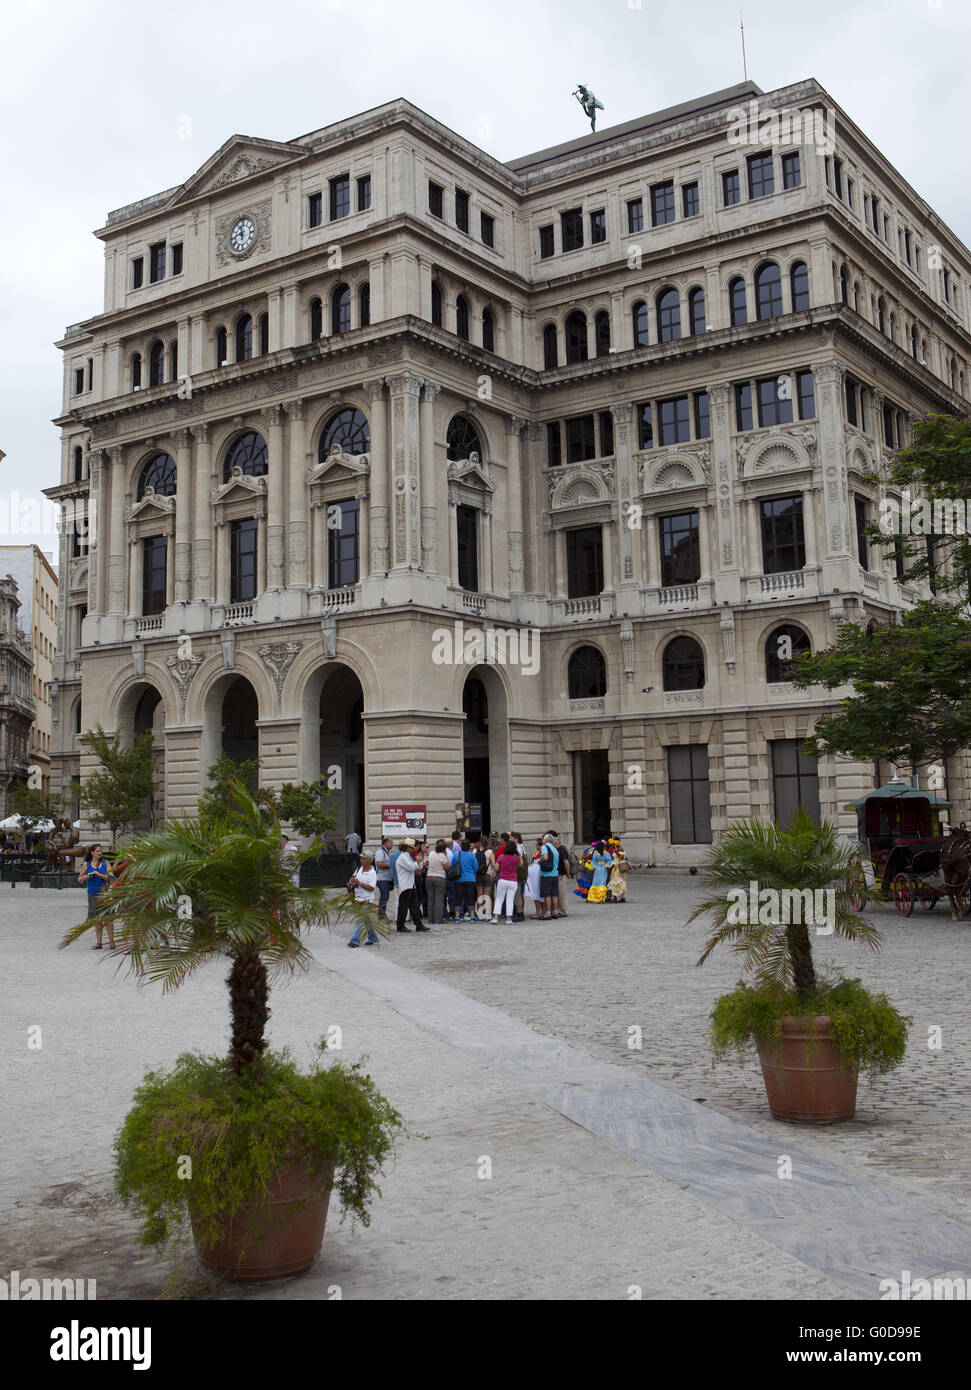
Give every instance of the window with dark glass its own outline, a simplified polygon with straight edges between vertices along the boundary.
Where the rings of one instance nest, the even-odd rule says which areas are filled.
[[[723,205],[727,207],[740,203],[740,184],[738,170],[722,172]]]
[[[151,457],[145,464],[140,473],[137,488],[136,500],[141,501],[145,495],[147,489],[151,487],[156,495],[169,496],[176,494],[177,478],[176,464],[168,453],[160,453]]]
[[[659,184],[652,186],[650,191],[651,197],[652,223],[654,227],[675,221],[675,209],[674,186],[673,181],[666,181]]]
[[[884,442],[886,446],[892,448],[895,446],[894,418],[894,411],[892,407],[885,404],[883,408]]]
[[[485,350],[492,352],[495,350],[494,343],[494,318],[491,310],[487,308],[483,311],[482,318],[482,345]]]
[[[144,269],[144,262],[142,257],[137,257],[132,259],[132,288],[135,289],[142,287],[143,283]]]
[[[86,390],[90,392],[93,388],[93,359],[89,358],[86,362]],[[176,376],[174,370],[172,376]],[[952,378],[952,386],[955,384]]]
[[[834,157],[832,162],[833,172],[833,188],[835,193],[838,198],[843,199],[842,162],[840,159]]]
[[[670,814],[671,818],[671,843],[676,844],[712,844],[708,748],[700,745],[668,746],[667,752]]]
[[[439,218],[443,218],[443,197],[444,191],[442,187],[429,179],[428,186],[428,207],[431,214]]]
[[[562,250],[565,252],[581,248],[583,244],[583,225],[581,209],[572,209],[561,214],[561,234]]]
[[[852,379],[847,377],[845,381],[845,395],[846,417],[849,423],[858,426],[858,386]]]
[[[597,526],[566,531],[568,592],[570,598],[592,597],[601,593],[603,589],[603,549],[601,528]]]
[[[551,224],[539,228],[539,232],[540,254],[541,258],[548,258],[553,256],[555,251],[554,242],[554,226]]]
[[[695,393],[694,399],[695,407],[695,427],[696,439],[710,438],[710,411],[709,396],[707,392]]]
[[[73,453],[73,462],[74,466],[73,479],[76,483],[83,480],[83,451],[81,446],[76,446]]]
[[[752,399],[751,385],[747,383],[740,383],[735,385],[736,427],[739,431],[751,430],[753,426]]]
[[[701,689],[705,686],[704,656],[700,644],[692,637],[682,636],[674,639],[666,646],[662,660],[662,683],[665,692]]]
[[[896,580],[901,580],[905,574],[906,568],[906,563],[904,543],[901,537],[897,536],[893,542],[893,553],[895,574]]]
[[[219,327],[216,332],[215,338],[216,356],[216,366],[226,365],[228,357],[228,336],[225,327]]]
[[[165,278],[166,268],[166,244],[162,242],[149,246],[150,283],[155,283]]]
[[[160,341],[156,341],[150,348],[149,361],[149,387],[161,385],[164,381],[164,346]]]
[[[140,387],[141,383],[142,360],[140,353],[134,353],[131,362],[131,383],[132,389]]]
[[[789,740],[776,740],[771,742],[775,820],[777,824],[784,827],[788,824],[795,811],[801,807],[814,819],[818,821],[820,813],[818,767],[817,759],[804,755],[799,750],[802,739]]]
[[[235,358],[237,362],[249,360],[253,357],[252,324],[252,318],[246,313],[237,320],[235,331]]]
[[[671,288],[659,293],[657,300],[657,312],[658,338],[659,342],[664,342],[678,340],[681,336],[680,309],[680,297],[677,290]]]
[[[755,287],[757,319],[765,320],[782,314],[783,310],[781,277],[779,267],[773,263],[768,263],[760,268],[755,277]]]
[[[737,277],[729,283],[730,311],[730,319],[732,326],[739,326],[747,323],[746,289],[744,279]]]
[[[493,248],[495,244],[495,219],[483,211],[480,215],[480,229],[481,239],[484,245],[488,247]]]
[[[351,211],[350,200],[350,178],[349,173],[329,180],[329,188],[330,220],[337,220],[347,217]]]
[[[547,449],[548,464],[551,468],[560,466],[562,461],[561,438],[561,426],[559,420],[546,423]]]
[[[359,548],[360,528],[360,502],[356,499],[344,499],[328,506],[328,588],[335,589],[356,584],[359,579],[360,552]],[[339,526],[331,526],[331,519],[339,520]],[[337,512],[331,511],[331,507],[337,507]]]
[[[358,408],[346,407],[331,415],[321,433],[318,444],[318,461],[324,461],[329,455],[334,445],[338,445],[343,454],[358,455],[370,452],[371,440],[367,418]]]
[[[842,303],[849,304],[849,292],[848,271],[845,265],[840,268],[839,279],[840,299]]]
[[[783,624],[773,630],[766,641],[765,648],[766,683],[776,683],[792,680],[792,660],[801,654],[811,652],[811,645],[808,635],[800,628],[791,624]]]
[[[323,216],[322,193],[318,192],[308,195],[308,228],[314,228],[320,226],[323,220]]]
[[[594,317],[596,354],[597,357],[608,355],[610,350],[610,317],[606,311],[598,311]]]
[[[258,522],[254,517],[232,522],[230,536],[230,603],[248,602],[255,598],[257,590],[257,566]]]
[[[706,316],[704,291],[699,288],[694,288],[688,294],[688,305],[689,331],[694,337],[706,333]]]
[[[772,152],[761,152],[749,156],[747,160],[748,174],[748,191],[750,199],[760,198],[774,193],[774,160]]]
[[[805,550],[803,520],[803,499],[801,495],[761,501],[760,505],[763,558],[763,571],[767,574],[799,570],[805,566]]]
[[[591,646],[579,647],[571,656],[568,665],[568,697],[572,700],[580,699],[601,698],[606,695],[607,683],[606,662],[600,650]]]
[[[455,220],[457,228],[465,232],[469,232],[470,198],[468,193],[460,189],[455,189]]]
[[[682,199],[683,217],[688,218],[700,215],[700,207],[699,186],[697,182],[692,182],[682,186]]]
[[[557,367],[558,363],[557,329],[555,324],[548,324],[543,329],[544,369],[550,369]]]
[[[183,269],[183,243],[176,243],[171,248],[171,272],[173,276],[181,274]]]
[[[371,175],[365,175],[357,178],[357,210],[362,211],[369,210],[371,206]]]
[[[359,327],[365,327],[370,326],[370,286],[368,282],[364,282],[359,288],[358,294],[359,300]]]
[[[233,468],[239,468],[245,476],[261,476],[266,474],[268,453],[266,443],[262,436],[254,432],[247,432],[237,438],[226,453],[223,471],[223,482],[229,481]]]
[[[935,540],[933,536],[926,536],[925,540],[929,587],[932,594],[936,594],[938,589],[938,570]]]
[[[787,373],[776,377],[761,379],[757,382],[759,422],[760,428],[793,422],[792,379]]]
[[[586,461],[597,457],[594,416],[591,414],[569,419],[565,421],[566,444],[566,460],[568,464]]]
[[[782,157],[782,166],[783,188],[785,190],[801,186],[801,178],[800,155],[798,151],[785,153]]]
[[[443,327],[443,303],[441,286],[437,282],[433,282],[431,286],[431,320],[434,326]]]
[[[638,409],[638,447],[642,450],[653,448],[653,416],[651,404],[643,404]]]
[[[699,514],[696,510],[684,513],[658,517],[661,561],[661,583],[663,587],[696,583],[700,576]]]
[[[264,313],[259,316],[258,322],[259,350],[260,355],[264,355],[268,353],[269,349],[269,321],[268,314]]]
[[[649,336],[648,311],[646,303],[639,300],[632,308],[633,339],[635,348],[649,346]]]
[[[805,263],[797,261],[790,269],[790,280],[792,300],[792,308],[794,312],[806,310],[810,307],[808,273]]]
[[[71,550],[72,558],[85,557],[89,552],[89,546],[88,529],[86,517],[87,503],[83,502],[81,516],[76,509],[74,518],[71,524]]]
[[[80,368],[76,368],[74,372],[74,394],[79,394],[84,392],[84,367]]]
[[[446,433],[446,455],[449,461],[462,461],[470,458],[472,453],[478,454],[481,460],[483,451],[475,426],[466,416],[457,415],[451,420]]]
[[[904,252],[906,261],[908,265],[912,265],[912,242],[910,230],[904,230]]]
[[[331,297],[331,333],[338,334],[349,331],[351,327],[351,296],[349,287],[345,284],[339,284],[333,291]]]
[[[311,343],[316,341],[323,335],[323,310],[322,301],[318,298],[313,298],[309,306],[309,330]]]
[[[662,446],[690,441],[690,424],[689,397],[685,395],[658,402],[659,432],[659,441]]]
[[[600,437],[600,457],[607,458],[612,456],[614,452],[613,417],[609,411],[603,411],[598,414]]]
[[[574,311],[567,317],[565,325],[566,359],[567,364],[586,361],[588,356],[587,347],[587,324],[585,314],[580,311]]]
[[[799,419],[810,419],[815,417],[815,411],[814,379],[811,370],[802,370],[795,373]]]
[[[591,244],[596,244],[604,242],[606,238],[605,210],[601,209],[590,212],[590,238]]]
[[[469,320],[469,309],[468,302],[464,296],[459,295],[456,302],[456,332],[458,336],[466,341],[470,341]]]
[[[146,616],[159,614],[164,611],[166,604],[166,576],[167,536],[156,536],[143,540],[142,545],[142,614]]]
[[[858,560],[864,570],[869,570],[869,549],[866,531],[867,524],[866,503],[862,497],[854,496],[854,510]]]
[[[643,214],[643,201],[640,197],[632,200],[628,200],[627,206],[628,233],[634,233],[642,231],[644,227]]]
[[[457,523],[458,581],[460,588],[470,592],[478,592],[478,513],[476,509],[468,506],[458,506],[457,511]]]

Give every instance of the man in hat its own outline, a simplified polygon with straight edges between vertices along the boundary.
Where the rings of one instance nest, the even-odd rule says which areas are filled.
[[[422,860],[421,853],[415,854],[417,848],[416,841],[409,836],[399,842],[401,851],[395,863],[395,871],[399,892],[396,926],[397,932],[406,932],[410,930],[405,924],[405,919],[410,914],[416,931],[426,931],[430,930],[422,921],[419,910],[415,882],[415,876],[421,866]]]
[[[374,906],[377,889],[377,874],[371,856],[365,849],[360,856],[360,865],[351,881],[354,887],[354,895],[356,903]],[[348,943],[348,947],[358,947],[361,943],[361,937],[366,924],[362,919],[357,925]],[[378,938],[373,926],[367,923],[367,935],[364,945],[378,945]]]

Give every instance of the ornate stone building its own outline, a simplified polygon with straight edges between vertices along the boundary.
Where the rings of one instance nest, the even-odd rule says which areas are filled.
[[[21,546],[0,546],[0,573],[8,573],[16,580],[21,606],[18,618],[19,624],[29,636],[31,665],[31,693],[35,708],[35,717],[30,729],[29,744],[30,783],[42,791],[51,790],[51,753],[53,726],[52,687],[53,663],[57,640],[58,577],[46,554],[35,544]]]
[[[35,705],[31,692],[32,667],[30,638],[20,625],[21,602],[16,581],[9,575],[0,579],[0,820],[13,813],[10,794],[15,782],[28,782],[30,774],[30,733],[35,714]]]
[[[785,678],[788,650],[827,645],[843,619],[888,616],[919,598],[862,531],[878,500],[865,475],[908,439],[913,416],[968,409],[969,253],[815,81],[764,94],[750,83],[503,164],[402,99],[286,143],[235,136],[183,185],[113,212],[99,234],[106,249],[105,312],[66,331],[61,483],[46,494],[89,520],[65,529],[62,551],[56,764],[61,782],[85,773],[80,728],[156,732],[159,802],[169,814],[192,809],[218,751],[263,758],[265,780],[330,777],[342,827],[377,835],[382,804],[426,804],[433,831],[450,828],[456,801],[481,804],[486,828],[559,829],[577,839],[613,827],[640,861],[695,862],[728,819],[749,813],[785,815],[798,798],[831,816],[878,775],[871,766],[799,758],[796,746],[832,701],[796,691]],[[952,793],[968,810],[968,771],[962,758],[947,769]]]

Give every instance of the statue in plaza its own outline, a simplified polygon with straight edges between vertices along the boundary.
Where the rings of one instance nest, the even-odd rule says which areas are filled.
[[[596,130],[596,110],[604,110],[603,105],[587,87],[579,83],[577,89],[572,93],[578,100],[585,114],[590,118],[592,131]]]

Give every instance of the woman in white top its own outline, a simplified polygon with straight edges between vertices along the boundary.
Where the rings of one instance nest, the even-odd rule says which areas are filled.
[[[372,863],[371,855],[364,851],[360,857],[360,865],[351,881],[354,886],[355,903],[372,905],[376,902],[377,875]],[[362,919],[358,924],[348,944],[351,947],[358,947],[361,943],[360,938],[365,924]],[[378,938],[373,926],[369,922],[367,938],[363,944],[368,945],[378,944]]]
[[[542,840],[536,840],[537,851],[529,865],[526,882],[524,886],[524,900],[533,902],[534,906],[533,920],[537,920],[539,916],[538,909],[541,897],[540,872],[540,848],[542,844]]]

